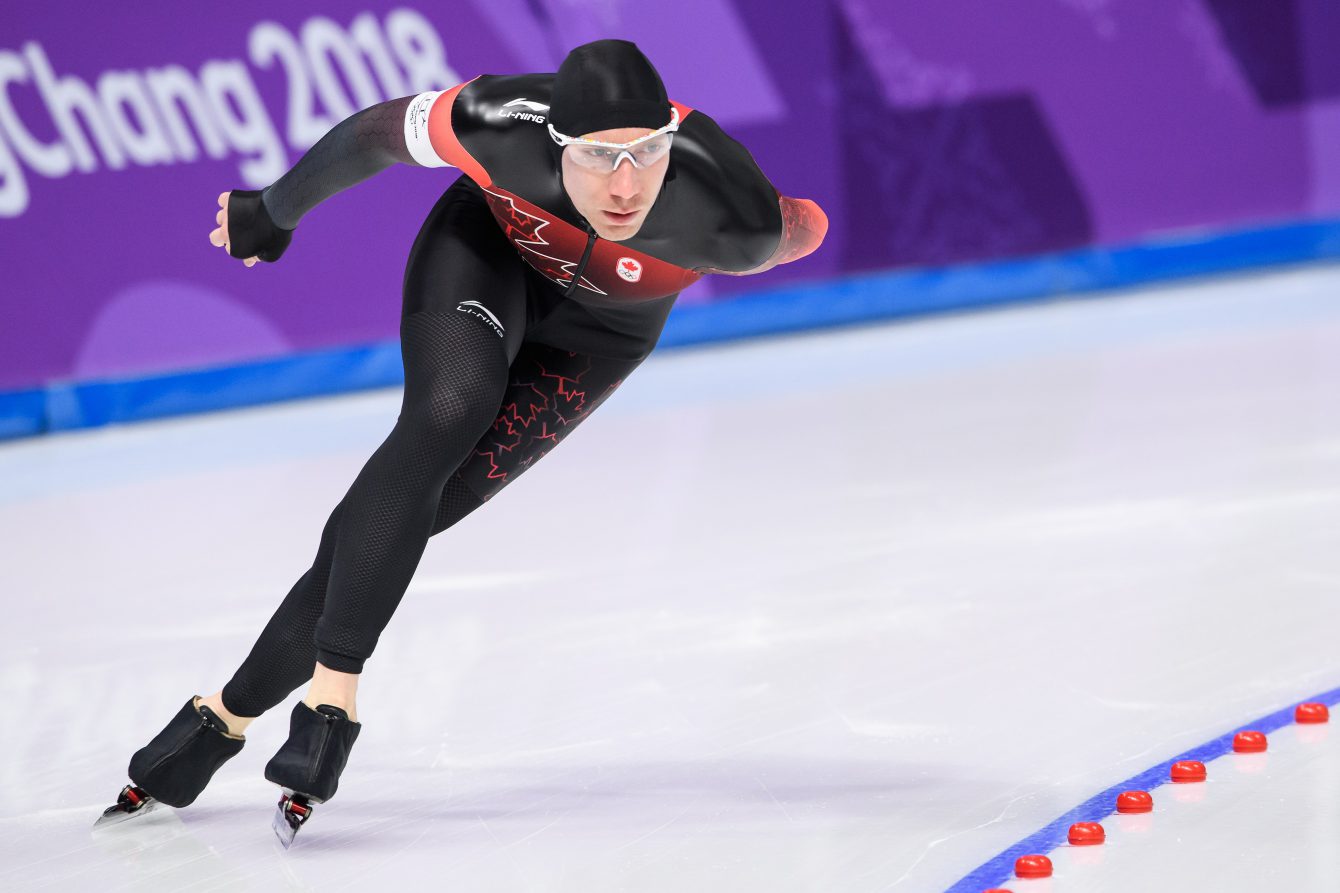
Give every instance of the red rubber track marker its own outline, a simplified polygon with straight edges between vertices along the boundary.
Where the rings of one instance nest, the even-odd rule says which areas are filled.
[[[1015,873],[1017,877],[1022,879],[1031,878],[1042,878],[1051,877],[1053,872],[1053,866],[1051,861],[1047,856],[1035,854],[1022,856],[1017,859],[1015,865]]]
[[[1185,783],[1204,782],[1206,778],[1206,767],[1201,761],[1187,760],[1173,763],[1170,770],[1171,781],[1175,783]]]
[[[1126,791],[1119,795],[1116,802],[1117,813],[1129,814],[1146,813],[1153,811],[1153,798],[1147,791]]]

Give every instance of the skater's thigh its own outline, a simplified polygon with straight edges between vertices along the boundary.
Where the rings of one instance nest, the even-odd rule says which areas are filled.
[[[479,188],[464,176],[445,192],[428,215],[416,239],[407,264],[403,288],[402,319],[417,313],[466,314],[500,340],[509,362],[517,355],[525,335],[527,287],[523,263],[496,223]]]
[[[455,474],[481,500],[487,500],[549,452],[599,406],[603,403],[641,362],[641,358],[613,358],[567,350],[535,342],[526,342],[511,365],[508,384],[499,414]]]
[[[455,476],[480,498],[485,501],[547,454],[620,386],[654,348],[675,298],[671,297],[653,301],[598,307],[567,300],[551,303],[538,321],[529,327],[527,338],[509,368],[508,382],[499,414],[461,466]]]

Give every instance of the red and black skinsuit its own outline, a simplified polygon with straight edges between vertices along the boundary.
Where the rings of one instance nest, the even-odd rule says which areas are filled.
[[[575,209],[563,188],[560,155],[544,124],[555,75],[482,76],[450,90],[395,100],[361,111],[334,128],[287,174],[262,193],[235,192],[228,212],[232,255],[277,259],[299,219],[320,201],[394,163],[458,167],[463,173],[434,206],[413,245],[404,279],[401,339],[406,381],[400,419],[327,521],[314,564],[296,583],[223,693],[225,707],[239,716],[258,716],[311,677],[315,660],[342,672],[359,672],[408,585],[428,539],[466,515],[541,458],[611,394],[653,349],[678,291],[710,272],[746,275],[807,255],[822,242],[827,220],[814,202],[781,197],[746,150],[703,113],[676,104],[680,117],[665,184],[636,236],[617,243],[600,238]]]

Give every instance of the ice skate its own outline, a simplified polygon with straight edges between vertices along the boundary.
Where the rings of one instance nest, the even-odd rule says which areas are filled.
[[[115,804],[104,811],[93,827],[104,827],[149,813],[162,804],[177,807],[187,806],[198,797],[219,767],[242,749],[246,739],[228,733],[226,724],[208,707],[200,704],[198,697],[190,698],[162,731],[132,756],[129,767],[130,784],[123,788]]]
[[[284,789],[271,825],[284,848],[290,847],[298,831],[309,818],[314,806],[331,798],[337,790],[339,778],[347,762],[349,753],[362,725],[350,720],[344,709],[323,704],[314,709],[299,701],[292,712],[289,738],[265,768],[265,777]]]
[[[132,818],[150,814],[161,806],[160,802],[152,797],[142,788],[132,784],[124,787],[118,796],[116,803],[104,810],[101,816],[94,824],[94,828],[104,828],[118,824]]]

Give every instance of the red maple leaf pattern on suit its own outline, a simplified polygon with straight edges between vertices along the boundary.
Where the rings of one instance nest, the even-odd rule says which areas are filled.
[[[518,208],[516,198],[488,189],[482,189],[495,219],[526,262],[543,275],[561,285],[570,285],[585,248],[586,235],[574,227],[559,220],[550,220]],[[594,293],[604,296],[604,292],[583,275],[580,286]]]
[[[470,464],[482,469],[487,480],[502,483],[523,471],[546,454],[582,419],[607,398],[621,384],[622,378],[609,383],[593,399],[584,380],[591,370],[591,357],[573,352],[555,352],[563,371],[557,371],[556,364],[534,359],[520,361],[513,371],[513,381],[493,425],[477,445]]]

